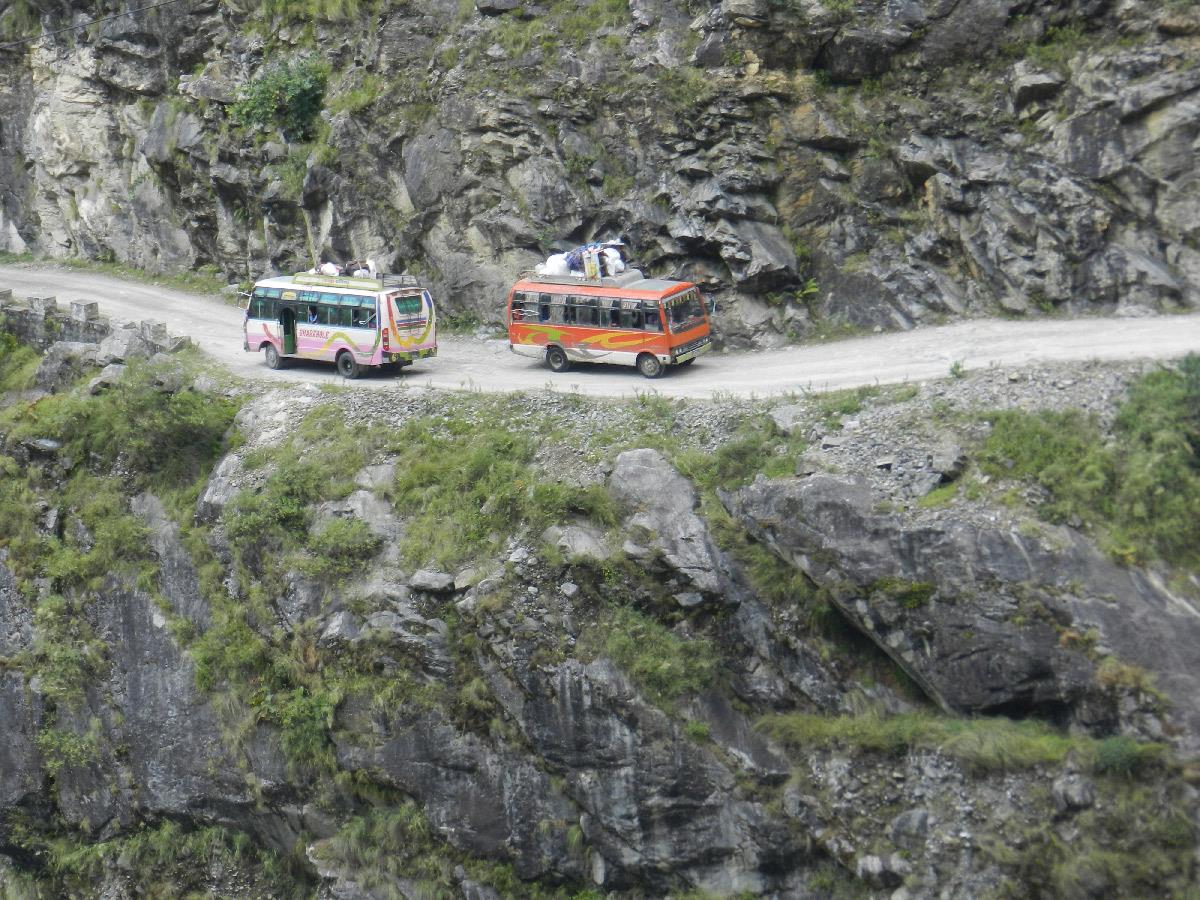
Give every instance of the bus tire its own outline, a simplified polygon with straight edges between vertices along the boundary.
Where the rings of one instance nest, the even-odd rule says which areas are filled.
[[[283,360],[275,346],[271,342],[264,345],[264,355],[266,365],[271,369],[276,370],[283,367]]]
[[[656,378],[662,375],[665,368],[658,358],[652,354],[648,353],[643,353],[637,357],[636,364],[638,370],[645,378]]]
[[[550,346],[546,352],[546,363],[552,371],[561,373],[567,371],[570,367],[570,361],[562,348],[555,346]]]
[[[360,376],[360,369],[359,365],[350,351],[343,351],[336,357],[336,364],[338,372],[346,379],[354,379]]]

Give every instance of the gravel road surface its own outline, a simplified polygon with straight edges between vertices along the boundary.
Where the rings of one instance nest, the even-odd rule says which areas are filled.
[[[354,384],[371,389],[467,389],[494,392],[551,390],[595,396],[626,397],[651,391],[668,396],[708,399],[716,395],[765,397],[786,392],[825,391],[874,384],[913,382],[946,377],[956,362],[968,371],[993,366],[1018,368],[1030,363],[1054,361],[1168,359],[1200,351],[1200,313],[1149,317],[1011,320],[982,319],[778,350],[711,354],[655,380],[644,379],[631,366],[577,365],[566,373],[554,374],[540,362],[512,355],[505,340],[443,334],[439,338],[439,355],[395,374],[369,373]],[[28,265],[0,266],[0,288],[12,288],[17,297],[56,296],[61,304],[82,299],[97,301],[102,314],[119,321],[162,321],[171,332],[190,336],[202,350],[237,376],[275,381],[342,383],[331,364],[296,362],[283,371],[268,371],[260,355],[242,351],[242,311],[218,297],[199,295],[77,270]]]

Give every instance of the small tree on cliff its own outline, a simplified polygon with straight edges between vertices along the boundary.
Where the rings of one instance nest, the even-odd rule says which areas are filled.
[[[322,108],[329,71],[329,65],[321,60],[306,57],[270,64],[242,90],[239,98],[231,109],[232,118],[240,127],[278,127],[287,141],[308,141],[313,137],[316,120]]]

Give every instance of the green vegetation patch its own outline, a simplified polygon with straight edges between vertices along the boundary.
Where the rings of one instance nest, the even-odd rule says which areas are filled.
[[[174,289],[199,294],[217,294],[228,284],[214,265],[199,266],[195,271],[169,273],[153,272],[118,262],[77,258],[57,259],[45,261],[55,266],[93,272],[124,280],[133,280],[150,284],[167,286]]]
[[[225,510],[226,531],[235,545],[254,545],[273,550],[295,550],[307,542],[312,506],[326,500],[343,499],[355,489],[354,477],[386,442],[380,429],[353,429],[346,427],[339,409],[334,404],[324,404],[307,414],[284,445],[246,454],[246,463],[251,469],[271,461],[273,469],[257,492],[242,492]],[[321,540],[314,538],[317,546],[324,546]]]
[[[106,476],[117,466],[130,473],[135,486],[154,488],[188,482],[209,469],[221,451],[225,434],[239,405],[229,398],[187,390],[165,392],[158,383],[159,368],[150,362],[133,361],[122,378],[100,395],[92,396],[78,390],[46,396],[34,404],[16,404],[0,413],[0,428],[12,442],[46,437],[63,443],[63,454]]]
[[[337,518],[332,520],[310,537],[306,547],[310,555],[301,563],[301,570],[308,576],[321,580],[334,580],[347,577],[378,553],[383,542],[362,520]]]
[[[393,442],[399,453],[395,480],[388,494],[399,511],[409,519],[401,549],[403,561],[412,565],[433,563],[447,567],[499,548],[515,530],[525,527],[536,531],[578,515],[607,526],[616,522],[617,514],[614,502],[602,486],[579,487],[541,480],[532,469],[536,440],[533,434],[474,424],[454,418],[435,431],[436,423],[423,420],[407,424]]]
[[[1120,408],[1108,442],[1095,421],[1076,411],[1050,412],[999,411],[988,416],[994,425],[979,454],[980,468],[989,475],[1034,482],[1049,492],[1050,500],[1039,508],[1039,515],[1056,522],[1079,520],[1100,529],[1105,546],[1120,559],[1134,563],[1159,558],[1194,571],[1200,566],[1200,356],[1189,355],[1176,366],[1151,372],[1132,385]]]
[[[330,71],[328,63],[313,57],[299,57],[288,60],[275,61],[267,65],[262,72],[245,87],[229,111],[234,122],[242,127],[267,128],[278,128],[288,140],[303,141],[311,140],[315,136],[317,118],[323,107],[325,92]]]
[[[794,475],[796,455],[807,446],[801,438],[783,434],[769,417],[762,415],[748,417],[738,428],[734,435],[711,452],[700,450],[686,450],[677,454],[673,461],[677,468],[694,482],[701,491],[732,490],[750,483],[758,473],[774,478]]]
[[[15,0],[10,4],[6,4],[4,9],[0,11],[0,38],[6,41],[37,34],[39,30],[40,14],[39,8],[29,0]]]
[[[359,885],[374,895],[391,896],[399,879],[416,883],[417,895],[430,898],[456,895],[460,880],[455,869],[463,869],[471,880],[491,888],[503,897],[519,897],[531,900],[599,900],[603,895],[595,890],[577,885],[544,886],[539,883],[520,879],[507,863],[490,863],[449,848],[436,840],[421,808],[409,799],[395,799],[393,803],[381,804],[348,822],[332,838],[315,844],[313,854],[324,865],[352,871]],[[543,830],[559,829],[566,833],[568,848],[573,845],[565,822],[545,822]],[[580,851],[577,839],[571,852]]]
[[[28,675],[40,677],[42,694],[53,703],[75,707],[82,701],[85,687],[95,682],[97,674],[107,665],[106,646],[85,618],[81,602],[56,595],[51,595],[38,602],[33,611],[34,638],[31,650],[19,662]]]
[[[976,772],[1024,769],[1040,765],[1062,763],[1070,752],[1099,774],[1134,775],[1162,763],[1166,747],[1156,743],[1141,743],[1129,738],[1117,737],[1100,740],[1070,736],[1034,719],[1018,721],[1001,718],[955,719],[921,712],[887,717],[875,714],[852,716],[825,716],[795,713],[770,716],[760,720],[759,727],[800,755],[809,749],[836,746],[895,755],[924,750],[940,750]]]
[[[1018,831],[1007,825],[998,836],[981,840],[981,853],[1013,874],[1000,886],[999,896],[1046,898],[1089,897],[1194,897],[1196,892],[1194,851],[1197,834],[1188,798],[1191,789],[1177,777],[1146,785],[1123,778],[1105,778],[1101,801],[1071,817],[1072,839],[1067,839],[1060,830],[1061,822],[1047,818]]]
[[[872,386],[861,387],[817,395],[815,399],[819,412],[826,427],[840,429],[842,425],[842,416],[854,415],[862,411],[867,400],[880,395],[880,388]]]
[[[641,689],[656,703],[670,705],[686,694],[694,694],[712,685],[718,670],[718,657],[713,643],[704,637],[681,638],[660,622],[630,607],[616,607],[604,619],[603,630],[607,635],[603,645],[604,653],[626,672]]]
[[[871,594],[880,594],[892,601],[908,609],[916,609],[926,604],[933,596],[936,590],[933,584],[925,582],[913,582],[896,578],[884,578],[877,580],[867,587],[867,591]]]
[[[59,496],[68,517],[68,526],[61,537],[48,537],[40,544],[41,574],[49,579],[56,590],[65,591],[75,588],[99,589],[108,578],[118,574],[130,575],[146,590],[152,589],[152,580],[157,570],[150,551],[149,533],[145,525],[129,511],[129,502],[116,481],[82,472],[70,478]]]
[[[42,540],[37,527],[39,497],[27,479],[22,469],[12,457],[0,455],[0,548],[8,551],[9,555],[5,564],[22,580],[31,578],[38,574],[41,563]]]
[[[11,843],[45,863],[37,875],[18,876],[29,892],[9,894],[0,886],[4,897],[94,896],[97,886],[118,869],[140,896],[161,898],[227,896],[253,896],[287,898],[312,897],[313,889],[298,861],[255,846],[250,836],[215,826],[191,829],[170,820],[144,826],[119,838],[97,841],[74,835],[48,832],[41,823],[16,815],[8,823]]]
[[[24,390],[32,386],[34,373],[40,361],[40,356],[33,348],[20,344],[15,337],[0,330],[0,396],[10,391]],[[0,329],[4,326],[0,319]]]

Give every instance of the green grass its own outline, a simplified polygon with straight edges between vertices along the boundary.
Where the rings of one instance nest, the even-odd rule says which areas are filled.
[[[295,550],[307,543],[312,506],[326,500],[343,499],[355,489],[354,477],[385,443],[382,432],[375,429],[356,430],[346,427],[340,411],[334,404],[325,404],[308,413],[284,445],[257,453],[248,454],[247,465],[272,461],[275,466],[257,492],[242,492],[226,509],[224,518],[228,534],[235,543],[256,543],[274,551]]]
[[[1106,778],[1102,788],[1102,801],[1073,815],[1070,821],[1075,838],[1067,839],[1058,831],[1060,822],[1046,818],[1019,830],[1006,826],[1000,836],[981,842],[983,857],[1000,864],[1010,877],[1000,887],[1000,896],[1030,896],[1039,900],[1063,897],[1195,897],[1194,851],[1197,829],[1184,799],[1190,790],[1177,779],[1167,779],[1161,784],[1144,785],[1124,779]]]
[[[40,677],[42,694],[53,703],[75,708],[82,702],[85,687],[93,683],[106,666],[106,646],[85,618],[82,601],[51,594],[38,602],[33,611],[33,642],[31,650],[17,661],[28,675]]]
[[[65,591],[75,588],[100,589],[107,580],[116,575],[127,575],[145,589],[150,589],[157,569],[150,551],[149,536],[146,526],[130,512],[128,499],[114,480],[81,472],[72,477],[64,487],[60,498],[69,521],[75,520],[84,528],[83,532],[68,526],[63,536],[46,538],[40,547],[42,555],[41,572],[56,590]]]
[[[7,4],[4,9],[0,11],[0,40],[8,41],[37,34],[39,30],[40,14],[39,8],[29,0],[14,0],[12,4]]]
[[[307,576],[323,580],[334,580],[347,577],[378,553],[382,545],[382,539],[373,533],[362,520],[337,518],[330,521],[319,531],[311,536],[306,545],[310,555],[301,562],[301,569]]]
[[[5,564],[12,570],[19,580],[25,582],[40,573],[42,539],[37,526],[39,496],[31,485],[23,470],[13,458],[0,455],[0,548],[9,552]]]
[[[974,772],[1007,771],[1063,763],[1071,752],[1095,773],[1133,776],[1161,764],[1165,756],[1165,746],[1154,743],[1140,743],[1124,736],[1100,740],[1071,736],[1035,720],[1019,721],[1001,718],[957,719],[926,713],[895,715],[824,716],[797,713],[766,716],[758,726],[800,757],[810,749],[835,747],[892,755],[934,750],[948,754]]]
[[[871,596],[880,595],[910,610],[919,608],[927,603],[933,596],[936,588],[931,584],[926,582],[911,582],[903,579],[893,578],[881,578],[871,583],[866,590]]]
[[[1039,514],[1054,522],[1078,520],[1098,530],[1106,547],[1120,560],[1139,563],[1158,558],[1193,571],[1200,567],[1200,356],[1191,355],[1175,366],[1158,369],[1134,382],[1121,405],[1109,440],[1095,421],[1079,412],[1042,412],[1004,411],[991,414],[992,429],[978,456],[981,469],[989,475],[1039,484],[1049,492],[1050,500],[1039,508]]]
[[[37,351],[27,346],[19,344],[14,336],[3,332],[3,320],[0,318],[0,396],[7,392],[25,390],[33,386],[33,377],[41,358]]]
[[[531,900],[601,900],[602,895],[593,889],[567,884],[548,886],[518,878],[509,864],[489,862],[449,848],[436,838],[421,808],[411,800],[382,798],[373,808],[351,819],[331,838],[316,845],[314,855],[325,864],[335,864],[353,871],[357,882],[373,896],[390,896],[397,877],[419,885],[417,896],[435,898],[456,896],[458,891],[455,869],[461,867],[471,880],[491,888],[502,897],[519,897]],[[565,846],[571,846],[570,831],[565,822],[545,822],[544,835],[561,831]]]
[[[368,73],[361,76],[354,86],[329,97],[326,102],[326,108],[332,113],[345,111],[353,114],[360,112],[369,107],[379,99],[385,91],[386,83],[378,76]]]
[[[138,896],[165,898],[211,896],[214,871],[250,895],[292,898],[312,896],[313,887],[296,861],[256,846],[247,834],[212,826],[193,829],[170,820],[143,824],[117,838],[95,841],[70,833],[60,834],[49,831],[45,823],[17,814],[9,820],[11,842],[39,860],[41,869],[27,880],[33,893],[11,895],[16,897],[93,896],[97,885],[118,868]],[[9,897],[0,884],[0,896]]]
[[[452,566],[498,549],[515,528],[526,528],[536,533],[550,525],[578,515],[607,526],[618,518],[613,500],[601,486],[579,487],[541,480],[531,467],[536,446],[535,434],[473,424],[464,419],[453,418],[435,431],[434,423],[422,420],[406,425],[392,442],[399,452],[395,481],[388,493],[400,513],[409,519],[401,549],[402,557],[407,564]]]
[[[685,450],[675,455],[673,462],[682,474],[690,478],[701,491],[731,490],[749,483],[760,473],[773,477],[794,475],[795,457],[807,446],[801,437],[784,435],[767,416],[753,416],[747,418],[737,429],[734,435],[711,452],[700,450]]]
[[[872,385],[817,395],[814,399],[819,413],[826,427],[830,429],[840,429],[842,425],[842,416],[859,414],[865,406],[866,401],[879,395],[880,389]]]
[[[651,700],[662,705],[672,705],[686,694],[693,694],[713,685],[719,666],[715,646],[705,638],[695,637],[685,641],[660,622],[630,607],[617,607],[606,616],[603,629],[607,634],[603,646],[605,654],[626,672]]]
[[[0,430],[15,442],[33,438],[50,438],[63,442],[63,453],[103,475],[118,467],[132,472],[135,483],[145,488],[189,482],[213,463],[222,449],[224,436],[238,408],[237,401],[186,389],[166,394],[155,384],[159,369],[149,362],[132,361],[119,381],[97,397],[78,390],[45,397],[31,405],[16,405],[0,412]],[[175,363],[188,367],[184,359],[176,357]]]

